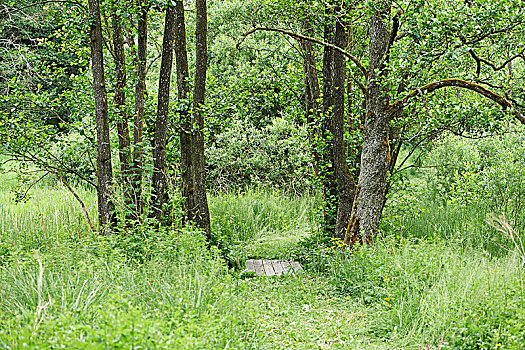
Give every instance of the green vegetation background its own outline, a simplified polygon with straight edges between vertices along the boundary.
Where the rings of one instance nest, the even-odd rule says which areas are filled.
[[[161,232],[137,230],[124,239],[95,237],[88,229],[76,203],[65,189],[52,183],[43,183],[33,190],[28,201],[16,203],[12,200],[18,182],[6,175],[2,176],[0,196],[0,299],[0,346],[7,348],[141,348],[364,349],[372,348],[395,349],[445,348],[464,349],[519,349],[525,342],[523,261],[508,238],[485,223],[485,214],[505,212],[516,232],[523,232],[522,212],[516,209],[522,202],[523,138],[520,133],[511,133],[502,137],[476,141],[447,137],[420,164],[428,166],[444,162],[441,167],[426,167],[395,183],[398,187],[389,203],[383,223],[384,235],[377,247],[350,252],[340,249],[341,242],[316,238],[316,196],[308,193],[292,195],[275,191],[251,189],[239,193],[225,192],[212,195],[210,205],[216,237],[227,250],[207,249],[202,235],[190,229],[167,229]],[[286,259],[299,259],[306,268],[305,273],[295,276],[243,279],[240,273],[247,257]],[[94,193],[77,188],[94,212]],[[240,264],[241,268],[229,269],[227,261]]]

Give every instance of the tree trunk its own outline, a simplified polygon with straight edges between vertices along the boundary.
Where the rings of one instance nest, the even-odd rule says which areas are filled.
[[[347,226],[351,215],[356,186],[349,172],[346,159],[346,149],[344,140],[345,112],[345,82],[346,78],[345,65],[345,59],[342,53],[335,51],[334,56],[333,83],[334,90],[333,95],[334,102],[333,113],[333,161],[338,193],[338,199],[337,214],[335,226],[335,237],[344,238]],[[337,19],[334,44],[339,47],[344,48],[346,43],[345,26],[341,19]]]
[[[321,163],[320,169],[321,179],[321,184],[323,191],[324,200],[323,209],[323,223],[322,228],[325,233],[329,235],[333,235],[335,229],[337,210],[337,202],[338,198],[337,189],[337,185],[333,161],[333,137],[332,133],[333,129],[334,91],[333,79],[334,75],[334,49],[329,46],[324,46],[323,57],[323,103],[322,114],[319,128],[319,132],[320,146],[319,144]],[[333,8],[327,5],[325,12],[324,41],[331,44],[334,42]]]
[[[193,96],[193,105],[194,131],[192,135],[192,166],[194,189],[194,195],[196,211],[194,219],[198,227],[205,231],[209,241],[211,238],[210,217],[206,192],[206,177],[204,153],[204,117],[203,108],[205,100],[205,92],[207,65],[207,7],[206,0],[196,0],[196,57],[195,82]]]
[[[130,148],[130,139],[128,125],[128,118],[126,108],[126,80],[124,44],[124,40],[122,26],[122,17],[118,15],[117,1],[113,0],[111,4],[113,37],[112,35],[116,75],[115,77],[116,83],[115,88],[114,101],[117,112],[117,128],[119,148],[119,159],[120,163],[122,184],[123,188],[126,207],[126,218],[130,217],[131,204],[132,198],[130,176],[131,163]]]
[[[140,218],[143,212],[142,186],[143,166],[143,134],[144,116],[145,96],[146,86],[145,82],[146,78],[147,46],[147,28],[148,0],[138,0],[139,14],[138,24],[137,57],[137,79],[135,87],[135,112],[134,121],[133,144],[133,189],[134,187],[133,199],[135,206],[135,212],[138,219]]]
[[[316,176],[320,181],[320,173],[319,169],[320,163],[320,157],[315,143],[318,138],[319,132],[318,134],[319,128],[317,124],[319,120],[319,114],[320,108],[319,104],[320,98],[320,90],[318,77],[317,73],[315,56],[312,43],[307,40],[300,40],[301,48],[303,52],[303,67],[305,87],[305,97],[306,121],[308,128],[308,135],[313,161],[313,168]],[[313,36],[313,29],[310,23],[309,19],[305,19],[302,24],[304,34],[311,37]]]
[[[184,6],[183,0],[175,1],[176,17],[175,32],[175,43],[174,48],[176,59],[177,81],[178,99],[185,105],[184,109],[180,112],[181,120],[180,144],[181,160],[182,196],[184,200],[183,207],[184,216],[183,223],[185,223],[192,220],[192,214],[195,210],[194,197],[194,190],[192,170],[192,122],[189,113],[188,99],[190,91],[189,82],[189,75],[187,51],[186,34]]]
[[[152,201],[153,216],[160,222],[163,216],[163,206],[167,200],[167,175],[166,152],[167,129],[169,102],[169,97],[173,56],[173,49],[175,26],[175,6],[168,4],[166,12],[164,33],[163,37],[162,54],[159,82],[158,97],[157,116],[155,124],[154,136],[153,159],[152,194]]]
[[[361,167],[359,179],[359,191],[344,241],[351,246],[357,242],[371,244],[375,242],[384,203],[387,177],[387,173],[390,165],[389,124],[391,117],[388,92],[382,85],[382,81],[386,74],[385,59],[389,51],[390,32],[387,28],[386,23],[391,11],[391,1],[375,1],[373,6],[370,24],[369,69],[369,77],[367,81],[368,95],[366,99],[367,112],[361,159]]]
[[[103,233],[115,226],[116,221],[110,188],[112,181],[112,170],[110,144],[108,114],[108,107],[104,73],[103,46],[103,40],[101,26],[100,8],[98,0],[89,0],[88,3],[91,19],[90,24],[90,34],[91,54],[93,77],[93,85],[95,104],[96,125],[97,133],[97,153],[98,205],[100,232]]]

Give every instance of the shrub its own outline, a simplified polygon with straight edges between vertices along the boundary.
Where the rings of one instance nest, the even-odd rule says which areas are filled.
[[[282,192],[295,193],[300,193],[310,188],[311,171],[309,149],[307,142],[306,131],[304,127],[299,127],[292,122],[285,119],[280,118],[272,120],[272,123],[261,128],[257,128],[247,120],[240,120],[234,121],[231,127],[222,133],[216,136],[215,140],[207,147],[206,154],[208,169],[208,179],[210,188],[217,190],[233,190],[246,187],[279,188]]]

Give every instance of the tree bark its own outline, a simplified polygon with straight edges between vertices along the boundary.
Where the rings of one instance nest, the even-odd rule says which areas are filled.
[[[192,220],[192,214],[195,210],[193,175],[192,170],[192,121],[189,113],[188,98],[190,93],[186,35],[184,5],[182,0],[175,2],[176,15],[175,36],[175,43],[174,48],[176,59],[177,82],[178,98],[184,107],[180,112],[181,122],[180,142],[181,162],[182,196],[184,200],[183,205],[183,210],[184,214],[183,223],[186,223]]]
[[[207,67],[207,7],[206,0],[196,0],[196,57],[195,80],[193,95],[193,105],[194,131],[192,135],[192,166],[194,189],[195,206],[196,210],[194,219],[198,227],[205,231],[209,241],[211,238],[210,217],[206,191],[206,177],[204,151],[204,114],[203,108],[205,100],[205,91]]]
[[[155,124],[154,136],[153,159],[152,194],[152,213],[159,223],[163,220],[163,206],[167,201],[167,175],[166,152],[167,129],[169,102],[169,97],[173,56],[173,48],[175,28],[175,19],[176,15],[175,6],[168,4],[166,12],[164,33],[163,37],[162,54],[159,82],[158,97],[157,116]]]
[[[140,219],[143,212],[142,184],[143,170],[143,138],[144,116],[145,96],[146,86],[145,82],[146,78],[147,46],[147,18],[149,5],[147,0],[138,0],[139,14],[137,36],[137,79],[135,87],[135,111],[134,120],[133,143],[133,179],[132,181],[134,190],[133,197],[137,219]]]
[[[389,105],[389,98],[388,91],[382,85],[382,81],[386,75],[385,59],[388,54],[390,38],[390,32],[387,28],[386,23],[391,11],[391,1],[374,1],[372,5],[372,14],[370,22],[369,67],[369,76],[367,80],[368,95],[366,99],[366,106],[367,112],[361,159],[361,167],[359,179],[359,190],[345,238],[345,242],[351,246],[358,242],[369,244],[375,243],[385,197],[387,174],[390,163],[390,148],[389,141],[390,123],[392,114]]]
[[[331,46],[324,46],[323,57],[323,101],[322,114],[319,127],[320,152],[321,164],[320,168],[321,180],[321,185],[324,197],[323,210],[323,231],[329,235],[333,235],[335,228],[338,203],[337,185],[333,160],[334,149],[333,148],[333,120],[334,98],[334,48]],[[331,44],[334,42],[333,10],[332,6],[327,5],[325,11],[324,41]]]
[[[345,60],[343,54],[338,51],[334,51],[333,87],[334,87],[333,97],[334,101],[333,112],[333,160],[335,175],[337,183],[338,199],[337,213],[335,227],[335,237],[343,239],[345,235],[347,226],[351,215],[356,186],[349,172],[346,159],[346,149],[344,140],[345,112],[345,83],[346,79],[345,64]],[[336,22],[336,26],[334,44],[339,47],[344,47],[346,43],[346,36],[344,24],[340,18]],[[336,12],[341,10],[336,8]]]
[[[91,18],[90,25],[90,36],[91,56],[93,76],[93,83],[97,136],[97,169],[98,191],[97,190],[100,233],[105,233],[112,229],[116,223],[116,218],[112,201],[110,188],[112,181],[112,169],[110,145],[108,113],[108,107],[104,73],[103,44],[99,0],[88,0],[89,13]]]
[[[128,119],[126,107],[126,80],[124,44],[124,40],[122,26],[122,18],[118,13],[118,5],[116,0],[112,0],[111,5],[112,26],[113,34],[112,39],[113,43],[115,67],[116,72],[115,77],[116,84],[115,87],[114,101],[117,112],[117,128],[119,148],[119,157],[121,172],[121,176],[123,188],[125,203],[127,207],[126,214],[126,218],[130,217],[129,212],[131,209],[132,199],[130,175],[131,164],[130,143],[130,138],[128,124]]]
[[[303,54],[303,66],[305,90],[306,121],[308,129],[308,137],[312,155],[313,163],[313,168],[316,176],[320,181],[320,173],[319,169],[320,163],[320,157],[315,143],[318,138],[319,132],[318,134],[319,129],[318,125],[320,108],[319,104],[320,98],[320,89],[316,66],[316,61],[312,43],[307,40],[301,39],[300,43]],[[303,32],[309,36],[313,36],[313,29],[308,18],[302,22]]]

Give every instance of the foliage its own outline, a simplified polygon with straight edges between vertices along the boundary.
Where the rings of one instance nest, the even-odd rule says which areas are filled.
[[[518,349],[525,343],[525,320],[523,316],[524,295],[525,291],[522,281],[517,280],[512,284],[508,285],[489,291],[490,302],[479,304],[461,311],[461,316],[456,319],[452,320],[450,330],[444,338],[445,342],[443,348],[464,349],[493,349],[497,348],[512,349]]]
[[[24,113],[41,124],[51,125],[63,131],[61,123],[76,121],[74,112],[78,106],[70,106],[65,97],[73,88],[75,77],[84,73],[86,51],[79,48],[75,50],[71,47],[72,39],[80,33],[82,22],[76,14],[75,10],[77,6],[70,3],[65,4],[43,3],[31,0],[25,0],[15,3],[7,2],[0,12],[0,78],[0,94],[2,101],[0,111],[14,116],[19,113]],[[19,11],[10,12],[17,8],[24,8]]]
[[[343,296],[365,306],[366,310],[362,316],[365,334],[391,342],[424,343],[441,348],[448,346],[456,348],[465,342],[465,348],[493,348],[498,344],[510,349],[521,341],[523,305],[522,300],[523,286],[520,282],[524,274],[514,257],[500,260],[493,260],[485,254],[471,248],[458,251],[457,242],[437,240],[433,241],[424,240],[416,241],[404,238],[401,242],[385,240],[373,248],[362,247],[350,252],[340,250],[341,243],[335,240],[331,246],[312,252],[310,266],[326,275]]]
[[[206,153],[208,168],[208,179],[210,188],[216,190],[231,190],[244,187],[278,188],[284,192],[293,193],[300,193],[310,189],[311,168],[307,142],[304,128],[300,128],[292,122],[282,119],[273,119],[271,124],[261,129],[257,128],[247,120],[234,121],[228,129],[220,134],[216,135],[215,140],[206,148]]]

